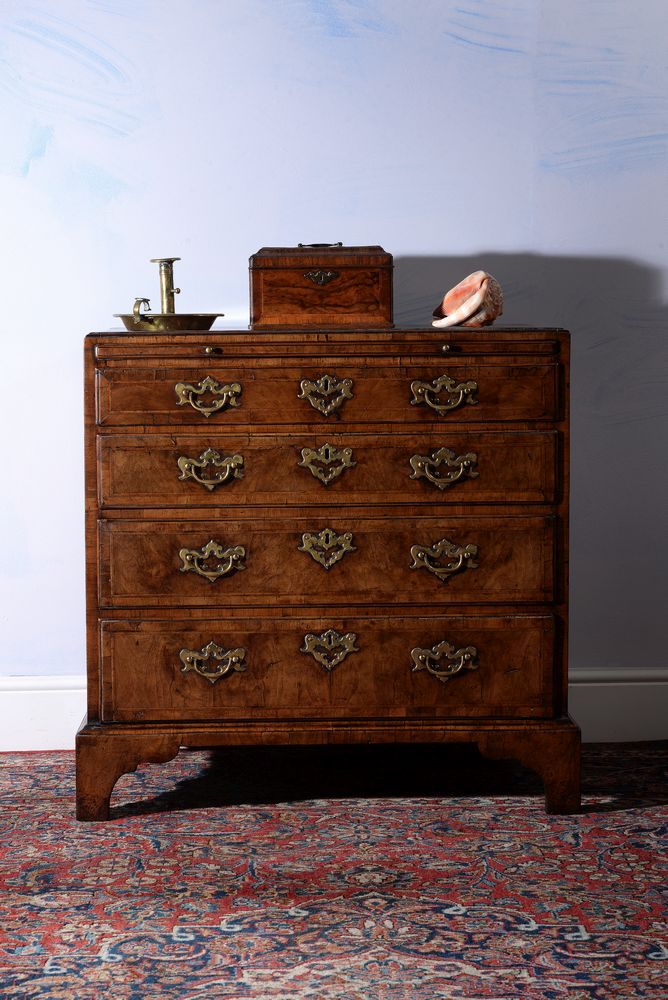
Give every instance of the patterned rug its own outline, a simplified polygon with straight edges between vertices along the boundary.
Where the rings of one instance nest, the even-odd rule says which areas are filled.
[[[668,743],[585,746],[583,814],[572,817],[545,816],[540,788],[529,774],[505,762],[485,762],[467,748],[399,747],[231,750],[215,754],[184,751],[170,764],[143,767],[116,784],[110,822],[81,824],[73,819],[73,755],[69,753],[0,754],[3,809],[0,822],[0,998],[78,1000],[215,1000],[398,1000],[665,1000],[668,996],[668,783]]]

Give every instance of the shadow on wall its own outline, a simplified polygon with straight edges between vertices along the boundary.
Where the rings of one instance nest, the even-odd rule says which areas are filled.
[[[482,252],[470,257],[401,257],[395,259],[395,326],[426,326],[445,291],[474,270],[484,269],[498,279],[504,291],[504,312],[495,325],[563,327],[572,332],[571,409],[571,666],[591,668],[665,668],[665,609],[668,602],[668,576],[665,572],[665,554],[668,543],[668,306],[662,299],[662,273],[643,264],[622,258],[568,257]]]

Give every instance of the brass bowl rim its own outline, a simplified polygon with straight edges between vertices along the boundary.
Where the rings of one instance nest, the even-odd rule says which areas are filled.
[[[141,313],[138,319],[152,319],[165,318],[184,319],[190,317],[214,317],[214,318],[226,315],[222,312],[210,313],[160,313],[152,312]],[[119,318],[123,319],[128,318],[137,319],[132,312],[128,314],[113,314],[114,318]]]

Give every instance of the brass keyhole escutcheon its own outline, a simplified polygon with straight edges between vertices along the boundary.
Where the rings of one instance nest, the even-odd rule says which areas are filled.
[[[340,379],[335,375],[325,374],[315,381],[305,378],[301,380],[298,398],[308,400],[312,407],[317,410],[325,416],[329,416],[338,411],[346,400],[353,397],[352,389],[354,380],[348,378]]]
[[[329,629],[319,635],[309,633],[304,636],[304,645],[300,651],[310,655],[325,669],[330,672],[343,661],[348,654],[360,651],[356,645],[357,635],[351,632],[344,635],[333,629]]]
[[[338,449],[328,442],[316,449],[307,448],[301,449],[301,460],[298,466],[307,468],[323,485],[327,486],[337,478],[347,469],[355,465],[352,448],[346,447]]]

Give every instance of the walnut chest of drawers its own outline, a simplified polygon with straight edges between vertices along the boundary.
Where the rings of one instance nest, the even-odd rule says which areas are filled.
[[[567,472],[568,334],[561,330],[503,329],[488,332],[455,330],[424,330],[233,332],[161,334],[90,334],[85,343],[88,650],[88,714],[77,736],[77,813],[80,819],[105,819],[117,777],[142,763],[167,761],[183,747],[258,744],[473,742],[488,756],[517,758],[543,776],[548,812],[572,812],[579,808],[579,730],[567,716]]]

